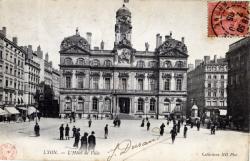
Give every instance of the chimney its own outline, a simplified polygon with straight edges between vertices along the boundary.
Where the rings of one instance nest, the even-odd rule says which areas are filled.
[[[171,39],[172,37],[172,31],[170,31],[170,35],[169,35]]]
[[[204,63],[207,64],[208,64],[210,60],[210,56],[204,56]]]
[[[89,45],[91,49],[91,41],[92,33],[91,32],[87,32],[86,34],[87,40],[89,44]]]
[[[159,46],[162,45],[162,36],[160,36],[159,39]]]
[[[217,63],[217,55],[214,55],[214,63]]]
[[[102,40],[100,45],[100,49],[103,50],[104,50],[104,41]]]
[[[45,59],[48,63],[49,60],[49,57],[47,52],[45,55]]]
[[[13,38],[13,44],[14,42],[17,46],[18,41],[17,43],[18,40],[17,37],[13,37],[12,40]]]
[[[7,32],[7,28],[6,27],[2,27],[2,32],[5,37],[6,37]]]
[[[182,43],[184,43],[184,37],[181,38]]]
[[[156,48],[160,47],[159,46],[159,38],[160,34],[158,34],[160,33],[156,34]]]
[[[165,41],[166,41],[172,36],[169,35],[165,35]]]

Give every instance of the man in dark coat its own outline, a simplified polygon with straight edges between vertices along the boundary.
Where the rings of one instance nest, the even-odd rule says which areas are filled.
[[[177,133],[175,129],[173,129],[169,132],[171,133],[172,143],[174,143],[176,135],[177,135]]]
[[[78,149],[78,146],[80,138],[80,129],[79,127],[76,131],[75,136],[75,141],[73,147],[77,147]]]
[[[72,136],[74,139],[76,132],[76,127],[74,125],[72,130],[73,132],[73,136]]]
[[[114,126],[115,128],[117,124],[117,118],[115,118],[113,122]]]
[[[94,131],[92,131],[90,136],[88,137],[88,141],[89,147],[88,145],[88,150],[92,152],[91,153],[95,151],[96,141],[96,139],[94,135],[95,134]]]
[[[163,122],[162,125],[160,127],[160,135],[163,136],[165,126]]]
[[[149,131],[150,127],[150,122],[148,120],[147,125],[147,131]]]
[[[120,127],[121,121],[119,117],[117,120],[117,124],[119,128]]]
[[[92,121],[93,120],[89,119],[88,123],[89,129],[91,127]]]
[[[181,125],[180,120],[178,120],[177,127],[177,133],[181,132],[180,131],[180,127]]]
[[[187,135],[187,131],[188,129],[186,125],[184,127],[184,137],[185,139]]]
[[[108,133],[108,125],[107,123],[104,129],[105,134],[104,135],[105,139],[107,139]]]
[[[59,129],[60,133],[60,140],[61,140],[65,139],[63,137],[64,133],[63,135],[64,131],[64,128],[62,123]]]
[[[37,122],[36,125],[34,127],[35,134],[36,136],[40,136],[40,127]]]
[[[69,140],[69,133],[70,129],[68,125],[68,123],[65,128],[65,136],[66,140]]]
[[[200,126],[200,121],[198,119],[197,124],[197,129],[199,132]]]
[[[141,127],[145,127],[144,126],[145,119],[142,119]]]
[[[87,134],[85,131],[84,136],[81,137],[81,145],[80,150],[84,150],[86,154],[87,152],[87,147],[88,141],[87,143],[88,137],[88,132]]]

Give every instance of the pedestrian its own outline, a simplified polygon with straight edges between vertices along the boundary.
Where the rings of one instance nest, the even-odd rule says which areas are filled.
[[[68,125],[68,123],[65,128],[65,136],[66,140],[69,140],[69,133],[70,129]]]
[[[35,126],[34,125],[35,136],[40,136],[40,127],[37,122]]]
[[[72,123],[72,119],[70,115],[70,123]]]
[[[175,129],[173,129],[169,132],[171,133],[172,143],[173,144],[175,140],[175,138],[177,134],[177,133]]]
[[[200,127],[200,121],[198,119],[197,124],[197,131],[199,131]]]
[[[117,119],[115,118],[113,122],[114,126],[115,128],[117,124]]]
[[[78,146],[80,138],[80,129],[79,127],[76,131],[75,135],[75,139],[73,147],[77,147],[78,149]]]
[[[144,126],[145,119],[143,118],[142,120],[141,127],[145,127]]]
[[[40,127],[37,122],[36,125],[34,127],[35,134],[36,136],[40,136]]]
[[[150,122],[148,120],[147,125],[147,131],[149,131],[150,127]]]
[[[104,135],[105,139],[107,139],[108,133],[108,125],[107,123],[104,129],[105,134]]]
[[[193,128],[193,124],[192,119],[190,124],[191,128]]]
[[[64,129],[63,125],[62,123],[59,129],[60,133],[60,140],[61,140],[65,139],[63,137],[64,133],[63,135]]]
[[[177,126],[178,125],[174,124],[173,129],[176,133],[177,131]],[[176,134],[177,136],[177,133]]]
[[[146,121],[148,121],[148,117],[146,117]]]
[[[215,126],[213,122],[211,125],[211,135],[214,134],[215,136]]]
[[[76,128],[77,127],[73,126],[72,131],[73,131],[73,135],[72,138],[74,138],[76,133]]]
[[[181,125],[180,120],[178,120],[177,127],[177,133],[181,132],[180,131],[180,127]]]
[[[87,143],[88,137],[88,132],[87,134],[85,131],[84,136],[81,137],[81,145],[80,150],[85,151],[85,155],[87,152],[87,147],[88,141]]]
[[[169,119],[167,122],[167,126],[169,126]]]
[[[95,133],[96,132],[92,131],[90,136],[88,138],[88,142],[89,146],[88,144],[88,150],[92,152],[91,153],[95,151],[96,141],[96,139],[94,135]]]
[[[160,127],[160,135],[163,136],[165,126],[163,122],[162,125]]]
[[[186,125],[184,127],[184,137],[185,139],[187,135],[187,131],[188,129]]]
[[[39,112],[37,115],[38,117],[39,122],[40,121],[41,115]]]
[[[117,124],[119,128],[120,127],[121,121],[119,117],[117,120]]]
[[[91,127],[92,121],[93,120],[89,119],[88,123],[89,129]]]

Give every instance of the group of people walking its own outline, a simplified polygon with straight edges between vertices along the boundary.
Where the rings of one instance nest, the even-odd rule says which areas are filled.
[[[91,132],[91,136],[90,134],[89,137],[87,132],[84,132],[84,134],[81,138],[80,129],[81,128],[75,128],[77,127],[73,126],[72,131],[72,138],[74,138],[74,142],[73,147],[78,148],[79,144],[80,141],[80,150],[85,151],[85,153],[90,152],[94,152],[96,144],[96,137],[94,136],[95,132],[93,131]],[[65,136],[66,140],[69,140],[69,133],[70,129],[68,125],[68,123],[64,129],[63,123],[59,128],[60,134],[60,140],[64,140],[64,130],[65,132]]]

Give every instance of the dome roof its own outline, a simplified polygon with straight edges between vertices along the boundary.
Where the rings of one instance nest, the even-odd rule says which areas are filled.
[[[198,110],[198,106],[194,104],[192,107],[192,110]]]
[[[121,16],[127,16],[131,17],[131,13],[127,7],[123,4],[123,6],[119,9],[118,9],[116,13],[116,17]]]
[[[72,46],[77,46],[81,48],[88,49],[89,49],[89,44],[87,40],[79,35],[78,30],[77,30],[75,35],[68,37],[64,38],[64,39],[61,43],[61,50],[68,48]]]

